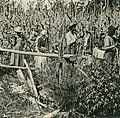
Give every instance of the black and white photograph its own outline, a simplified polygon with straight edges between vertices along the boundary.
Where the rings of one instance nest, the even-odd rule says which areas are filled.
[[[120,118],[120,0],[0,0],[0,118]]]

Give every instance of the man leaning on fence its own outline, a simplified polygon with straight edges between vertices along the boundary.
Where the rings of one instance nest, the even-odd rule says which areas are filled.
[[[16,33],[16,38],[15,43],[16,41],[15,47],[14,45],[13,49],[16,50],[22,51],[24,46],[23,42],[24,43],[23,35],[24,29],[23,31],[22,27],[18,26],[14,28],[14,30]],[[24,55],[16,54],[12,53],[11,55],[10,64],[11,65],[19,66],[17,65],[21,66],[24,66],[24,61],[23,63]]]
[[[36,41],[36,52],[43,53],[47,53],[49,50],[49,44],[48,39],[47,30],[43,30],[42,29],[41,34],[40,36],[37,36]],[[36,56],[34,57],[35,63],[36,72],[38,73],[44,70],[45,72],[45,69],[46,57]]]

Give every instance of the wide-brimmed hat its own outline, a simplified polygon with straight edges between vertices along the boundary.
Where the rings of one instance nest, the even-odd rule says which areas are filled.
[[[23,28],[19,26],[15,27],[14,30],[16,32],[20,32],[20,33],[24,32]]]

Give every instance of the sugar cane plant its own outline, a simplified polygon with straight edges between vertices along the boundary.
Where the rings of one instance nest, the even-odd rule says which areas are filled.
[[[58,113],[56,117],[78,118],[97,117],[120,117],[120,88],[119,86],[120,82],[118,60],[118,54],[114,60],[114,64],[108,67],[105,61],[101,60],[94,60],[93,65],[82,67],[83,71],[87,74],[87,76],[79,71],[78,67],[74,67],[66,63],[66,62],[62,57],[63,53],[66,53],[64,49],[63,41],[65,40],[65,33],[67,32],[69,24],[74,21],[77,21],[78,25],[78,32],[82,33],[83,28],[87,26],[92,35],[92,46],[98,38],[102,28],[103,29],[111,24],[119,26],[120,22],[120,12],[119,14],[120,6],[120,2],[116,1],[106,0],[89,0],[86,2],[80,0],[76,2],[72,1],[66,4],[66,2],[58,0],[53,3],[49,1],[51,6],[50,5],[49,10],[46,5],[42,4],[40,0],[37,1],[38,3],[34,9],[33,7],[33,3],[29,2],[27,11],[22,7],[22,3],[16,4],[16,2],[11,1],[2,0],[0,6],[0,47],[10,49],[14,47],[15,41],[14,26],[20,25],[25,30],[26,42],[26,46],[25,51],[35,51],[31,49],[35,42],[29,41],[32,31],[34,30],[40,33],[42,29],[47,29],[49,38],[49,50],[51,50],[55,43],[63,45],[58,48],[59,55],[61,56],[60,59],[53,58],[49,58],[45,67],[46,71],[33,76],[37,85],[39,82],[39,90],[48,89],[50,90],[50,96],[40,96],[40,101],[50,106],[45,110],[41,109],[40,113],[36,112],[35,111],[34,105],[29,105],[31,104],[25,96],[33,96],[31,92],[26,88],[24,89],[28,92],[22,94],[12,93],[12,90],[10,88],[10,84],[16,82],[19,86],[23,83],[17,81],[16,73],[15,70],[5,69],[1,68],[0,73],[0,113],[0,117],[30,117],[36,117],[35,114],[39,116],[43,117],[46,111],[49,112],[53,111],[56,109],[60,109],[60,113]],[[4,52],[0,52],[0,63],[9,65],[10,53]],[[59,73],[60,61],[63,63],[62,68],[63,69],[62,76],[58,77]],[[32,62],[33,58],[26,57],[28,62]],[[80,39],[80,45],[84,44],[83,43],[83,39],[79,35]],[[26,114],[22,112],[25,110],[30,113]],[[27,78],[26,71],[24,72],[24,73]],[[47,97],[52,97],[52,100],[51,100]],[[61,79],[59,83],[58,84],[58,79]],[[14,110],[16,109],[16,111],[11,111]],[[82,45],[81,48],[82,51]],[[19,111],[19,113],[16,112]]]

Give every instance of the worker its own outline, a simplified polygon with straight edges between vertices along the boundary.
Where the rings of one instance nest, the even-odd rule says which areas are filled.
[[[113,39],[115,39],[114,35],[115,35],[116,28],[113,26],[109,26],[108,29],[106,36],[104,40],[104,44],[105,54],[105,59],[108,65],[114,64],[113,63],[113,62],[115,55],[116,51],[115,47],[116,43],[115,45],[115,40]]]
[[[41,53],[46,53],[50,50],[48,49],[49,45],[47,31],[46,30],[42,30],[41,33],[41,35],[39,36],[37,36],[36,41],[36,52]],[[44,70],[45,69],[46,57],[36,56],[35,56],[34,60],[35,58],[35,64],[36,72],[38,73]]]
[[[22,51],[24,46],[24,42],[23,35],[24,29],[23,31],[22,27],[18,26],[14,28],[14,30],[16,33],[16,37],[14,38],[16,38],[15,42],[16,42],[14,47],[12,48],[15,50],[17,50]],[[13,54],[11,54],[10,65],[12,65],[19,66],[17,65],[21,66],[24,66],[24,61],[23,63],[24,55],[18,54],[11,53]]]
[[[71,24],[70,23],[69,29],[65,37],[66,38],[67,46],[67,50],[68,54],[75,54],[76,52],[76,44],[77,32],[76,27],[77,23],[75,22]]]
[[[70,24],[68,30],[68,31],[65,36],[66,42],[66,50],[67,54],[72,54],[76,55],[77,51],[77,29],[76,31],[77,22],[74,22]],[[72,66],[74,66],[75,60],[76,59],[71,58],[67,58],[64,60],[66,60],[68,64],[72,64]]]
[[[84,26],[83,33],[83,55],[87,54],[91,54],[92,52],[92,45],[91,36],[91,32],[89,32],[89,28],[88,27],[90,26],[86,26],[85,28]]]

